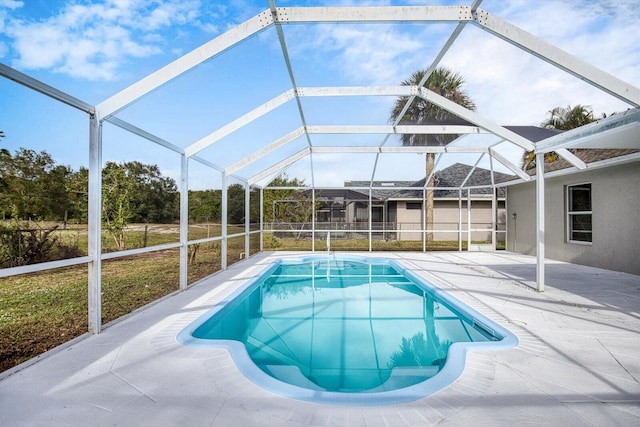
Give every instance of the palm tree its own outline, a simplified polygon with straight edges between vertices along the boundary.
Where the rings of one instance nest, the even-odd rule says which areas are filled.
[[[560,107],[556,107],[548,112],[550,116],[547,120],[541,123],[541,126],[548,129],[567,130],[573,129],[587,124],[596,121],[596,119],[590,106],[587,106],[579,104],[571,108],[570,104],[567,108]]]
[[[562,107],[556,107],[548,112],[549,117],[539,125],[548,129],[567,130],[574,129],[593,122],[597,120],[594,116],[593,112],[590,106],[578,104],[572,108],[569,104],[566,108]],[[536,164],[536,154],[532,151],[523,153],[522,164],[522,168],[526,170],[534,168]],[[545,162],[549,163],[555,161],[559,156],[554,152],[545,153]]]
[[[443,67],[438,67],[427,77],[428,70],[426,69],[416,71],[407,79],[400,84],[407,86],[416,86],[420,85],[470,110],[475,110],[475,104],[463,89],[464,79],[460,74]],[[407,97],[399,97],[395,102],[390,114],[390,122],[401,125],[456,124],[468,124],[468,123],[449,112],[421,98],[414,98],[404,114],[402,113],[407,103],[411,98]],[[403,146],[445,146],[460,136],[458,135],[444,134],[402,134],[401,141]],[[433,190],[428,190],[426,196],[426,207],[427,229],[433,229]],[[434,165],[435,153],[426,153],[425,178],[431,176]],[[432,176],[426,187],[433,187],[433,178]],[[429,241],[434,237],[429,235]]]

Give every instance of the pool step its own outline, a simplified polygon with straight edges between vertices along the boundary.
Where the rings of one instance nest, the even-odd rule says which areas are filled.
[[[272,376],[283,382],[312,390],[317,390],[322,391],[324,389],[313,382],[302,373],[298,366],[286,365],[266,365],[262,367]]]
[[[256,358],[263,359],[258,352],[264,353],[266,359],[274,361],[281,361],[283,365],[291,365],[302,368],[304,366],[299,360],[295,359],[290,355],[285,354],[272,346],[261,341],[249,335],[246,340],[247,346],[252,346],[253,348],[247,348],[250,354],[252,354],[254,359]]]
[[[288,365],[265,365],[262,369],[272,376],[286,383],[313,390],[337,391],[346,392],[377,392],[395,390],[411,386],[422,382],[436,375],[439,371],[438,366],[418,367],[398,367],[391,370],[363,369],[350,369],[346,370],[332,369],[312,369],[308,378],[298,366]]]
[[[414,385],[424,381],[436,375],[440,370],[439,366],[424,366],[422,367],[397,367],[393,368],[389,377],[385,382],[378,387],[377,387],[368,391],[372,392],[376,392],[394,390]]]

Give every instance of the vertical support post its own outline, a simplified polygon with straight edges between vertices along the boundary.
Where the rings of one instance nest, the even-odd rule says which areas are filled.
[[[495,252],[497,245],[497,238],[498,216],[498,207],[497,190],[495,186],[495,177],[493,163],[493,156],[489,156],[491,176],[492,196],[492,251]]]
[[[383,202],[383,215],[382,220],[383,218],[382,226],[382,230],[383,232],[382,237],[385,242],[388,240],[387,233],[388,210],[388,201],[385,199]]]
[[[422,214],[422,232],[423,248],[423,252],[426,252],[427,246],[426,244],[427,240],[427,210],[426,191],[427,193],[426,187],[423,187],[422,192],[422,207],[423,205]]]
[[[370,186],[369,189],[369,197],[368,218],[368,229],[369,251],[370,253],[372,250],[372,190]]]
[[[537,229],[536,238],[536,251],[537,257],[536,280],[538,292],[544,292],[545,282],[545,266],[544,262],[545,254],[545,196],[544,165],[545,161],[543,152],[536,155],[536,225]]]
[[[459,195],[458,206],[458,251],[461,252],[462,250],[462,199],[461,201],[462,195],[462,191],[459,187],[458,191]]]
[[[508,189],[505,185],[504,189],[505,195],[504,209],[505,215],[505,227],[504,236],[505,246],[505,250],[510,251],[515,251],[509,247],[509,234],[508,230],[510,225],[510,221],[511,215],[509,214],[508,199]]]
[[[471,189],[467,189],[467,251],[469,252],[471,248],[472,242],[472,233],[471,210]]]
[[[101,316],[101,218],[102,192],[102,123],[97,111],[90,116],[88,197],[88,252],[91,259],[88,265],[88,328],[90,333],[97,334],[101,332],[102,321]]]
[[[222,172],[221,207],[221,232],[222,236],[221,245],[221,269],[226,271],[227,267],[227,262],[228,240],[227,238],[228,234],[227,226],[228,222],[227,216],[228,212],[228,199],[227,176],[225,172]]]
[[[497,242],[497,230],[498,218],[497,195],[497,189],[494,187],[492,187],[493,192],[492,197],[492,222],[491,226],[492,230],[491,236],[492,240],[492,251],[496,252]]]
[[[261,186],[260,189],[260,198],[259,202],[260,204],[259,208],[260,214],[259,212],[260,219],[259,217],[260,234],[259,232],[260,239],[260,243],[259,250],[262,252],[264,249],[263,243],[264,237],[264,204],[263,206],[264,200],[264,190]]]
[[[311,228],[312,234],[312,252],[315,252],[315,234],[316,212],[316,205],[315,186],[314,186],[311,193],[312,195],[312,230]]]
[[[250,214],[250,186],[247,181],[245,184],[245,259],[248,259],[250,255],[250,219],[251,221]]]
[[[180,196],[180,261],[179,284],[181,290],[186,290],[188,283],[188,225],[189,221],[188,214],[188,159],[184,153],[181,156]]]

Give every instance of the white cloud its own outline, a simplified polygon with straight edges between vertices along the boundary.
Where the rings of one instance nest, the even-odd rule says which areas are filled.
[[[361,83],[387,82],[395,79],[403,65],[403,58],[407,53],[419,50],[420,44],[392,27],[368,27],[338,27],[330,33],[325,35],[323,42],[341,51],[332,61],[334,67],[342,66],[344,72],[350,81]]]
[[[558,105],[581,104],[591,105],[596,113],[619,111],[626,108],[625,103],[583,82],[579,79],[469,24],[441,64],[461,72],[466,81],[466,87],[478,105],[478,112],[500,123],[539,124],[548,110]],[[640,84],[640,54],[637,1],[590,0],[546,2],[487,0],[480,6],[489,12],[509,21],[540,38],[613,75],[634,85]],[[319,64],[323,61],[347,80],[347,84],[397,84],[417,69],[429,65],[453,29],[452,25],[425,24],[409,26],[381,25],[321,25],[314,27],[313,31],[292,30],[292,54],[312,57]],[[342,4],[374,4],[382,2],[343,1]]]
[[[421,35],[416,35],[414,31],[405,31],[401,26],[384,24],[376,25],[357,24],[353,25],[333,25],[329,24],[306,28],[287,28],[288,46],[292,55],[297,56],[310,57],[323,67],[329,67],[350,84],[397,84],[418,67],[429,65],[422,62],[425,48]]]
[[[0,0],[0,7],[2,7],[10,9],[16,9],[24,6],[24,2],[23,1],[15,0]]]
[[[8,19],[3,31],[13,40],[14,66],[27,69],[48,69],[73,76],[91,80],[111,80],[117,77],[126,63],[132,58],[146,57],[162,53],[166,33],[161,38],[158,31],[177,25],[183,25],[197,18],[199,11],[199,1],[185,1],[173,0],[164,2],[145,0],[107,0],[103,3],[86,4],[69,3],[56,15],[39,21],[22,19]],[[5,6],[9,4],[19,7],[19,2],[8,2],[4,0]]]
[[[626,109],[628,104],[533,56],[475,27],[467,27],[442,64],[460,71],[465,76],[468,90],[478,105],[478,112],[500,123],[537,125],[544,119],[546,112],[557,106],[582,104],[591,106],[597,115]],[[496,1],[482,3],[490,13],[496,8],[498,15],[542,39],[597,67],[637,86],[640,81],[640,48],[637,43],[640,35],[637,25],[626,15],[622,16],[624,9],[601,13],[601,5],[586,0],[579,8],[575,4],[561,1],[549,2],[507,2],[507,7],[499,8]],[[505,2],[498,2],[501,7]]]

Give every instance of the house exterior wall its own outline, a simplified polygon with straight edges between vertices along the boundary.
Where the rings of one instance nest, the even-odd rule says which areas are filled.
[[[458,240],[459,214],[459,205],[457,200],[434,200],[434,241]],[[472,200],[471,207],[471,228],[478,231],[472,231],[472,241],[491,241],[492,223],[492,205],[491,200]],[[422,209],[407,209],[407,201],[397,201],[397,218],[398,240],[422,240],[422,233],[407,230],[419,230],[422,226]],[[462,202],[462,220],[463,240],[467,241],[467,202],[465,198]],[[498,217],[504,219],[504,201],[498,201]]]
[[[434,229],[437,231],[434,234],[434,240],[438,241],[447,240],[458,240],[458,233],[446,232],[437,232],[439,230],[453,230],[457,231],[459,216],[458,201],[450,200],[443,200],[434,202]],[[471,229],[476,230],[472,232],[471,237],[472,241],[491,241],[493,220],[491,200],[472,200],[471,205]],[[467,224],[467,201],[465,198],[462,202],[462,229],[464,233],[462,239],[466,241],[467,237],[466,232],[469,228]],[[504,218],[504,201],[498,201],[498,218]]]
[[[396,222],[398,231],[397,236],[397,240],[422,240],[422,233],[409,231],[412,230],[422,230],[422,209],[407,209],[407,203],[421,203],[421,201],[398,201],[396,205]]]
[[[559,177],[545,179],[545,256],[549,258],[574,263],[636,274],[640,274],[640,264],[638,260],[638,251],[640,247],[640,222],[636,219],[640,208],[640,162],[576,173]],[[507,193],[508,219],[508,233],[507,250],[532,255],[536,255],[536,225],[535,182],[510,186]],[[592,194],[592,244],[582,244],[567,242],[566,186],[591,182]]]

